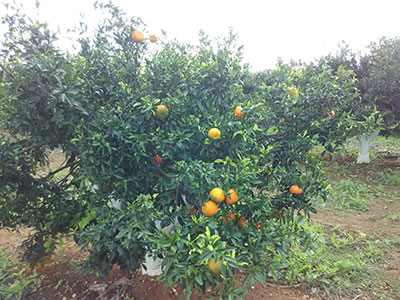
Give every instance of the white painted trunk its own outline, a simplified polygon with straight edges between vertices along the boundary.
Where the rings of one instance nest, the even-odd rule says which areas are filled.
[[[162,263],[162,259],[159,258],[154,256],[151,256],[151,252],[147,252],[145,256],[145,260],[143,264],[146,266],[146,270],[143,266],[142,269],[142,274],[150,276],[158,276],[162,273],[162,269],[161,267]],[[175,222],[161,229],[161,230],[165,232],[168,232],[172,230],[172,228],[178,225],[178,221],[176,218]],[[161,221],[157,220],[155,223],[157,229],[161,228]]]
[[[162,263],[162,259],[161,259],[157,257],[151,256],[151,252],[147,252],[145,256],[145,260],[143,264],[146,266],[147,270],[146,269],[142,267],[142,274],[150,276],[158,276],[162,273],[162,269],[161,267]],[[165,232],[169,232],[170,231],[175,227],[179,225],[179,223],[177,219],[175,219],[175,222],[161,229],[161,221],[157,220],[155,222],[156,228],[161,230]],[[189,209],[193,206],[188,203],[185,195],[180,195],[184,202],[188,208]]]
[[[357,161],[358,164],[365,163],[369,163],[370,161],[369,150],[370,144],[373,140],[379,133],[380,130],[378,129],[369,134],[363,134],[359,136],[358,135],[358,139],[360,144],[360,149],[358,154]]]

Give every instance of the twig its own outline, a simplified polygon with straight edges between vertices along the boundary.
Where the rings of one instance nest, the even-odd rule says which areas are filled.
[[[283,137],[279,134],[268,134],[262,133],[262,136],[266,138],[270,138],[279,139]]]
[[[160,166],[158,165],[156,161],[152,160],[154,159],[150,157],[148,157],[148,159],[153,166],[165,177],[169,179],[171,179],[171,176],[166,173],[166,172],[162,170]]]
[[[43,178],[45,179],[65,169],[75,165],[79,163],[81,161],[76,161],[69,163],[64,166],[59,168],[52,172],[51,172],[45,177]]]
[[[302,286],[303,284],[287,285],[278,285],[266,282],[265,284],[272,287],[283,288],[296,288]]]
[[[35,144],[33,145],[28,147],[24,149],[19,151],[18,154],[19,155],[20,155],[26,152],[30,151],[30,150],[40,146],[44,144]]]
[[[71,168],[67,175],[62,178],[62,179],[57,182],[57,184],[59,184],[66,181],[67,179],[78,166],[76,165],[72,167]]]

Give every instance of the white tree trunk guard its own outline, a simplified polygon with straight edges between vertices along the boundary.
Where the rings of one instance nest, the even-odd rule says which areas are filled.
[[[370,144],[373,140],[379,133],[380,130],[378,129],[369,134],[363,134],[359,136],[358,135],[358,139],[360,144],[360,148],[357,159],[357,163],[359,164],[364,163],[368,163],[370,162],[369,149]]]
[[[162,265],[162,259],[161,259],[157,257],[151,257],[151,252],[147,252],[145,256],[145,260],[143,264],[144,265],[146,266],[147,270],[142,266],[142,273],[143,275],[154,276],[159,276],[162,272],[161,263]],[[172,228],[178,225],[178,221],[176,218],[175,222],[166,227],[162,228],[161,227],[161,221],[157,220],[155,222],[156,228],[161,230],[165,232],[168,232],[172,230]]]

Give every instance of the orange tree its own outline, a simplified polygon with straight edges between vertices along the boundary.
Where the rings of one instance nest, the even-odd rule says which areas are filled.
[[[47,113],[35,111],[38,122],[30,122],[31,128],[20,134],[30,141],[38,125],[54,130],[60,128],[51,122],[59,119],[51,114],[60,111],[64,112],[60,130],[45,139],[45,131],[36,135],[45,144],[36,151],[45,158],[45,150],[62,147],[73,166],[65,180],[46,175],[46,181],[68,193],[57,198],[64,207],[56,206],[45,197],[15,188],[22,183],[20,178],[12,178],[16,185],[11,185],[6,169],[2,168],[2,201],[0,205],[1,216],[23,216],[2,226],[21,224],[39,227],[34,222],[42,217],[34,215],[31,222],[26,222],[26,214],[18,207],[33,198],[32,207],[45,207],[46,219],[42,221],[44,228],[53,222],[64,222],[62,227],[52,233],[73,231],[76,242],[90,253],[80,270],[105,276],[115,263],[123,270],[132,270],[139,267],[146,253],[163,258],[161,279],[169,286],[179,282],[189,299],[194,289],[206,291],[212,286],[216,294],[233,297],[243,295],[246,282],[253,286],[255,278],[263,283],[267,274],[278,278],[285,264],[292,241],[306,234],[298,225],[303,216],[314,212],[311,201],[315,197],[325,197],[326,181],[320,166],[320,158],[312,155],[312,147],[321,144],[330,152],[332,143],[341,143],[339,131],[351,127],[348,114],[337,113],[333,119],[325,110],[337,110],[342,104],[355,98],[352,74],[344,70],[336,74],[328,69],[309,78],[308,84],[293,86],[294,82],[306,81],[306,74],[282,67],[271,74],[273,80],[260,83],[261,87],[244,88],[252,79],[252,74],[243,66],[241,50],[233,34],[214,43],[202,34],[198,46],[170,42],[162,44],[161,49],[153,54],[147,40],[131,40],[132,31],[145,29],[139,18],[126,19],[116,6],[99,5],[110,13],[92,37],[80,38],[81,51],[74,58],[61,54],[50,63],[63,77],[52,69],[46,76],[55,76],[38,99],[43,101],[31,108],[43,107]],[[2,77],[2,104],[9,108],[4,123],[12,133],[11,120],[29,120],[29,114],[21,116],[12,108],[32,101],[31,94],[36,86],[27,81],[18,86],[16,78],[28,70],[22,56],[13,56],[12,62],[22,69],[8,70],[8,62],[4,70],[16,74]],[[28,176],[41,192],[43,187],[33,169],[38,164],[33,153],[22,151],[4,151],[2,162],[13,153],[14,172]],[[233,275],[239,268],[247,273],[242,286],[236,286]],[[35,56],[52,57],[48,52],[35,51],[29,66],[34,70],[39,67]],[[66,92],[73,88],[73,98],[55,94],[61,82]],[[32,160],[29,170],[20,166],[22,153]],[[26,43],[25,49],[37,48],[37,40],[33,39]],[[42,72],[31,72],[43,80]],[[16,191],[20,202],[11,196]],[[22,88],[27,93],[16,93]],[[319,105],[329,100],[330,104]],[[168,226],[170,230],[160,230]]]
[[[249,273],[244,280],[252,285],[255,278],[263,282],[267,274],[279,275],[292,240],[302,233],[293,216],[312,213],[311,198],[325,196],[326,183],[317,158],[311,155],[310,150],[316,145],[322,145],[329,151],[342,142],[341,132],[351,127],[348,114],[340,112],[341,105],[357,98],[352,73],[345,70],[335,73],[329,68],[306,79],[307,72],[279,69],[272,76],[277,79],[258,88],[244,90],[244,80],[251,81],[251,74],[242,66],[240,48],[236,48],[234,35],[214,44],[202,35],[198,46],[169,42],[153,56],[148,56],[143,65],[131,65],[133,57],[147,57],[147,44],[136,44],[129,40],[130,24],[122,22],[101,30],[94,41],[85,40],[81,57],[87,62],[87,73],[82,77],[93,103],[103,103],[94,122],[77,136],[76,143],[80,148],[80,179],[87,191],[81,196],[89,207],[74,237],[79,244],[90,248],[90,255],[82,269],[105,275],[115,263],[126,269],[134,269],[147,251],[163,259],[163,274],[159,277],[169,285],[179,282],[189,297],[193,288],[203,290],[218,285],[218,292],[225,295],[240,295],[242,291],[233,280],[235,270],[242,269]],[[159,229],[173,224],[168,232]],[[117,36],[116,40],[107,40],[103,37]],[[338,111],[334,118],[327,112]],[[293,82],[300,82],[293,92]]]

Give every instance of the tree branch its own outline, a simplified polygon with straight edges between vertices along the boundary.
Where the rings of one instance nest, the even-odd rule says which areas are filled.
[[[262,136],[266,138],[270,138],[279,139],[284,138],[280,135],[282,134],[268,134],[262,133]]]
[[[153,158],[149,157],[148,158],[148,159],[153,166],[165,177],[169,179],[172,179],[170,175],[168,175],[165,171],[164,172],[161,168]]]
[[[18,154],[19,155],[23,154],[37,147],[39,147],[43,145],[44,144],[35,144],[19,151]]]
[[[69,163],[65,165],[64,166],[59,168],[54,171],[50,172],[45,178],[44,176],[44,179],[48,179],[47,178],[52,176],[57,173],[65,169],[75,165],[79,163],[81,161],[76,161]]]

